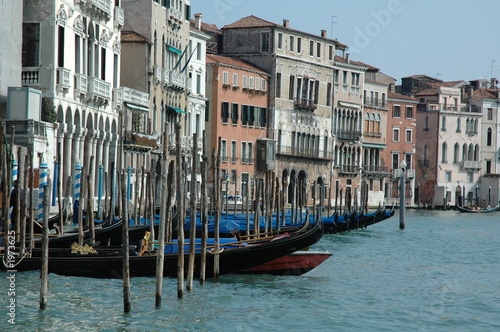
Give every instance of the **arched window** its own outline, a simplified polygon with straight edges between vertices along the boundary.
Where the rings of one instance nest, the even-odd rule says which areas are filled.
[[[443,163],[447,163],[447,144],[448,143],[444,142],[442,144],[442,157],[441,162]]]
[[[442,118],[442,122],[441,131],[446,131],[446,116],[443,116]]]
[[[459,162],[459,153],[460,147],[458,143],[457,142],[454,146],[454,152],[453,163],[456,164]]]
[[[487,146],[492,146],[492,129],[490,126],[487,130],[487,134],[486,143]]]
[[[457,118],[457,125],[456,132],[461,132],[461,118]]]

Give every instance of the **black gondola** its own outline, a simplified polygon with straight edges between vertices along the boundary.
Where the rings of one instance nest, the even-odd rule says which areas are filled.
[[[282,234],[278,237],[265,240],[252,241],[248,240],[246,245],[239,247],[225,248],[219,253],[220,259],[220,275],[241,271],[287,255],[298,250],[312,245],[321,239],[323,232],[322,222],[318,222],[313,225],[286,236]],[[122,278],[123,258],[121,254],[111,253],[84,255],[73,254],[57,256],[51,255],[49,259],[49,273],[71,276],[102,278]],[[142,256],[130,256],[130,276],[155,276],[157,254],[147,254]],[[41,257],[25,257],[18,262],[15,267],[17,271],[39,270],[41,265]],[[177,277],[177,253],[172,254],[165,254],[164,263],[164,276]],[[207,268],[206,275],[211,277],[214,273],[213,268],[214,254],[210,253],[207,256]],[[199,277],[200,253],[197,251],[195,261],[195,276]],[[5,269],[3,263],[1,269]]]

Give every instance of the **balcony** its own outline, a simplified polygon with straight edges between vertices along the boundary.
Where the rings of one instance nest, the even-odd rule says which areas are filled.
[[[377,108],[381,108],[385,109],[387,106],[386,100],[378,98],[379,99],[374,98],[366,97],[364,99],[364,106],[366,107]]]
[[[362,167],[364,174],[374,176],[384,176],[382,177],[389,176],[389,174],[388,167],[377,165],[365,165]]]
[[[112,92],[113,96],[113,108],[120,108],[120,110],[123,106],[123,90],[119,88],[113,88]]]
[[[309,112],[313,112],[317,107],[313,100],[300,98],[298,98],[294,100],[294,106],[296,110],[304,110]]]
[[[183,135],[180,137],[181,141],[181,150],[191,150],[193,145],[192,144],[192,137],[188,136],[183,136]],[[169,134],[168,139],[168,148],[170,152],[174,151],[175,153],[176,146],[177,148],[176,139],[176,135],[174,134]]]
[[[8,135],[12,134],[12,127],[14,127],[15,135],[27,135],[32,136],[47,137],[46,128],[45,123],[29,119],[30,120],[6,120],[5,125],[6,134]]]
[[[155,65],[154,68],[153,72],[155,81],[155,84],[157,84],[161,83],[163,74],[163,68],[159,66]]]
[[[169,20],[174,23],[181,24],[182,24],[182,15],[181,11],[171,7],[170,9],[169,7]]]
[[[126,87],[121,87],[121,88],[123,95],[123,102],[124,102],[141,106],[148,108],[149,108],[149,94]]]
[[[59,67],[57,70],[57,86],[59,90],[68,90],[71,86],[71,72],[70,70],[65,68]]]
[[[170,84],[170,70],[166,69],[163,69],[163,75],[162,79],[163,79],[162,81],[165,86],[171,85]]]
[[[187,76],[183,73],[182,73],[171,71],[170,74],[170,86],[174,88],[181,89],[185,89],[186,87]]]
[[[482,168],[482,162],[480,161],[464,161],[463,164],[463,168],[465,169],[469,169],[478,170]]]
[[[124,25],[124,12],[123,8],[116,6],[114,12],[115,25],[120,28],[122,28]]]
[[[361,131],[341,130],[337,130],[336,133],[337,138],[342,140],[346,140],[355,141],[360,139],[362,135],[362,133]]]
[[[95,100],[100,104],[108,104],[110,100],[111,92],[111,84],[108,82],[102,80],[95,77],[88,77],[88,95],[89,99]]]
[[[132,131],[126,131],[124,137],[123,146],[124,144],[124,149],[129,151],[146,152],[157,148],[158,144],[156,139],[154,136]]]
[[[88,91],[88,77],[85,75],[78,73],[76,73],[74,77],[75,85],[75,93],[77,94],[86,95]]]
[[[340,175],[357,176],[361,171],[360,167],[357,165],[340,165],[336,167],[337,173]]]
[[[277,146],[277,155],[297,157],[304,158],[313,159],[332,160],[333,153],[323,150],[314,149],[308,148],[300,148],[293,146]]]
[[[23,67],[22,69],[21,78],[21,82],[22,86],[29,87],[36,87],[40,85],[40,67]]]
[[[108,18],[110,18],[112,13],[112,7],[113,5],[112,0],[87,0],[87,4],[91,9],[95,11],[99,14],[106,16]]]

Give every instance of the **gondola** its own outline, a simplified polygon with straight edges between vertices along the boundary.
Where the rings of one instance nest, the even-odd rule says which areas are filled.
[[[332,254],[326,251],[300,250],[288,255],[254,267],[238,272],[240,274],[260,274],[283,275],[293,275],[297,276],[305,274],[318,266],[329,258]]]
[[[383,208],[379,206],[379,208],[374,212],[365,214],[357,213],[353,213],[346,215],[342,216],[338,216],[334,215],[330,217],[324,217],[323,220],[325,234],[333,234],[364,228],[382,221],[389,218],[393,216],[395,212],[395,208],[394,206],[388,211],[384,206]]]
[[[311,226],[305,226],[300,230],[289,235],[283,234],[275,237],[253,241],[248,240],[244,246],[241,242],[236,242],[237,246],[220,250],[218,254],[220,258],[220,275],[232,273],[251,268],[290,254],[298,250],[312,245],[321,239],[323,232],[322,222],[318,222]],[[71,276],[99,278],[122,278],[123,257],[120,253],[101,253],[84,255],[78,254],[66,254],[58,256],[50,255],[48,263],[49,273]],[[155,276],[157,255],[153,253],[148,254],[130,256],[129,264],[131,277],[150,276]],[[41,266],[41,257],[23,257],[15,266],[17,271],[39,270]],[[177,253],[164,255],[164,276],[177,277]],[[213,266],[215,254],[207,252],[206,277],[214,276]],[[199,278],[200,254],[198,251],[195,255],[195,276]],[[3,263],[1,267],[5,271]]]
[[[498,205],[492,208],[475,208],[461,207],[457,205],[456,207],[459,212],[464,213],[488,213],[496,211],[498,211],[500,207],[500,205]]]

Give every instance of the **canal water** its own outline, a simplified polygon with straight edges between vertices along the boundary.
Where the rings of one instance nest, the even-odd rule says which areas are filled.
[[[453,211],[425,211],[411,210],[406,212],[406,228],[400,231],[398,211],[392,218],[363,230],[340,234],[325,235],[312,249],[329,250],[334,255],[316,269],[302,276],[230,275],[221,277],[218,283],[210,281],[203,287],[198,284],[180,300],[176,298],[176,280],[165,279],[163,306],[158,311],[154,307],[155,284],[153,278],[132,278],[132,313],[123,314],[122,280],[98,280],[50,275],[48,305],[45,311],[38,310],[40,281],[38,272],[17,273],[15,282],[16,326],[8,325],[9,284],[4,275],[1,279],[1,331],[263,331],[500,331],[500,212],[480,215],[463,214]]]

